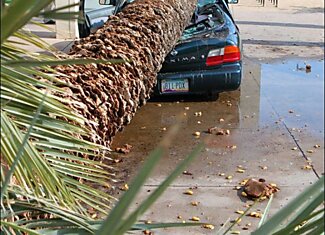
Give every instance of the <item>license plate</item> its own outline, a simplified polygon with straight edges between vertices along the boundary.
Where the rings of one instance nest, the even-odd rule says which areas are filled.
[[[179,79],[177,80],[163,80],[161,81],[161,85],[162,93],[167,93],[184,92],[188,92],[189,90],[188,80],[186,79]]]

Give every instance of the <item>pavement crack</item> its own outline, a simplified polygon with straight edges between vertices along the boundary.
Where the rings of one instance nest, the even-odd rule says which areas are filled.
[[[281,122],[291,137],[295,143],[297,147],[301,153],[303,157],[307,162],[308,158],[303,150],[299,144],[297,140],[292,132],[283,119],[281,121]],[[281,116],[280,115],[275,108],[267,95],[265,94],[267,101],[270,105],[275,113],[280,120],[281,118]],[[319,179],[320,177],[313,165],[311,165],[313,171],[317,178]]]
[[[305,153],[297,141],[297,140],[294,135],[288,127],[284,121],[282,121],[283,124],[286,129],[292,138],[295,143],[297,147],[301,153],[303,157],[306,161],[309,160]],[[319,180],[320,177],[313,165],[311,165],[313,171]]]

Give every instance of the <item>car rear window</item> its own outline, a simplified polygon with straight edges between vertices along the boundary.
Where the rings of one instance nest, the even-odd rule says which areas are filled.
[[[181,38],[181,40],[182,40],[195,36],[195,34],[200,34],[206,31],[215,30],[224,25],[225,21],[223,13],[219,6],[215,4],[215,0],[214,1],[208,0],[200,0],[191,21],[190,25],[186,27]],[[207,3],[205,2],[214,2],[213,4],[209,3],[202,5],[199,4],[203,3]]]

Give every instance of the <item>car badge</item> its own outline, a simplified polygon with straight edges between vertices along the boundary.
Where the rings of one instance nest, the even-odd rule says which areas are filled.
[[[172,57],[173,56],[175,56],[179,53],[177,51],[173,49],[171,52]]]

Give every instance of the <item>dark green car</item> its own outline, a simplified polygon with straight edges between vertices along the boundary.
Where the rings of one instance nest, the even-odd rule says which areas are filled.
[[[239,34],[239,30],[234,21],[228,7],[228,1],[220,0],[198,0],[198,4],[190,24],[184,31],[182,36],[175,47],[167,56],[161,70],[158,75],[155,90],[155,94],[163,95],[188,94],[195,94],[214,95],[224,91],[236,90],[240,86],[242,74],[242,63],[241,42]],[[106,21],[108,15],[115,14],[131,1],[123,0],[99,0],[105,4],[98,7],[94,6],[90,8],[90,0],[87,6],[87,0],[82,0],[81,3],[85,18],[85,23],[79,27],[80,35],[82,37],[88,36],[90,32],[94,31]],[[236,1],[232,0],[233,4]]]
[[[241,51],[241,43],[238,29],[230,13],[227,3],[222,0],[206,1],[208,0],[199,0],[198,5],[192,19],[191,24],[187,27],[178,43],[168,55],[158,76],[158,82],[155,92],[162,95],[181,94],[204,94],[213,95],[223,91],[235,90],[240,86],[242,74]]]

